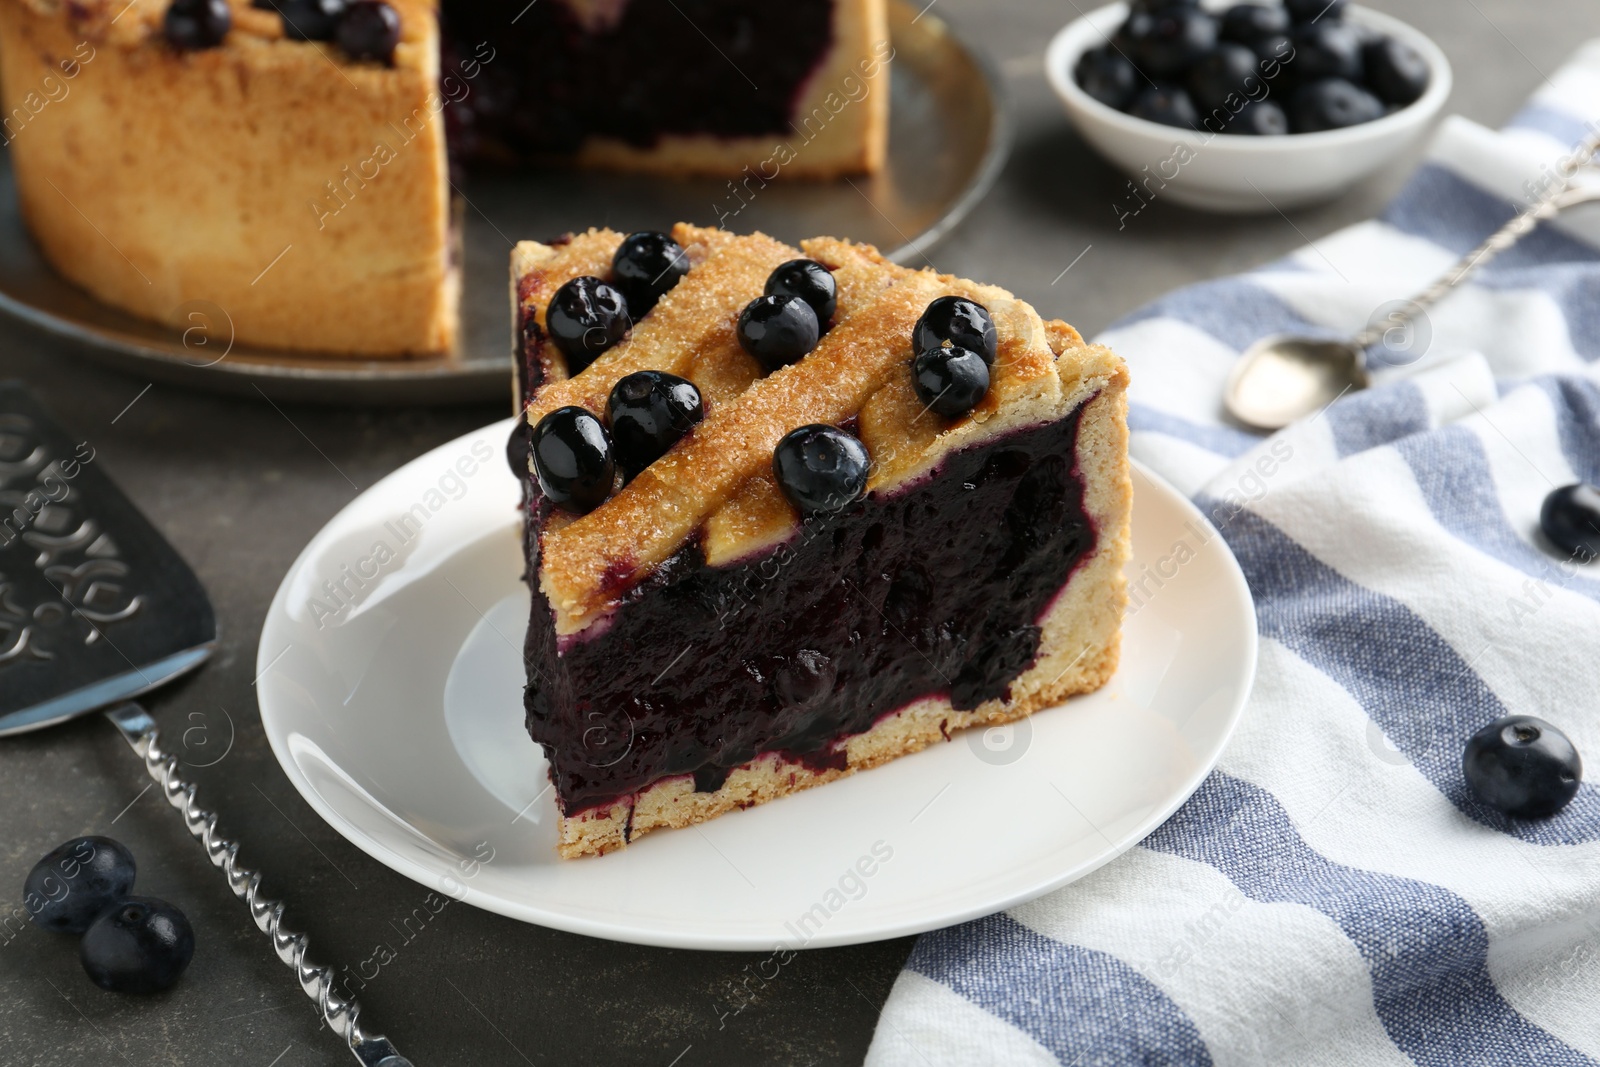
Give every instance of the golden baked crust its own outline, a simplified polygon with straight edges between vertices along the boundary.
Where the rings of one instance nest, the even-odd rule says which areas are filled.
[[[846,768],[819,772],[768,752],[733,771],[718,790],[698,793],[687,776],[663,780],[616,804],[561,817],[559,851],[566,858],[615,850],[650,829],[688,825],[843,776],[920,749],[968,726],[1007,722],[1104,684],[1117,665],[1132,491],[1127,467],[1126,368],[1109,349],[1088,345],[1070,325],[1041,320],[1031,307],[999,288],[888,264],[874,249],[827,237],[801,242],[805,254],[833,268],[840,295],[835,323],[815,350],[797,364],[761,378],[730,336],[739,308],[763,286],[766,272],[796,252],[761,235],[738,237],[679,227],[679,242],[698,241],[702,249],[688,275],[627,338],[574,378],[557,366],[524,412],[530,422],[567,403],[602,411],[610,389],[625,373],[648,368],[683,374],[704,388],[707,373],[719,382],[704,422],[608,501],[581,518],[558,514],[540,530],[541,559],[536,585],[560,635],[572,635],[604,616],[636,579],[696,537],[709,565],[720,566],[757,556],[794,536],[799,518],[770,475],[771,454],[778,437],[799,424],[854,419],[874,461],[870,489],[889,494],[930,474],[945,456],[1007,434],[1079,415],[1076,460],[1085,489],[1083,505],[1097,532],[1094,550],[1079,562],[1045,614],[1037,659],[1000,698],[960,712],[945,697],[920,700],[844,741]],[[951,421],[931,416],[916,399],[907,374],[911,326],[934,297],[962,294],[984,303],[995,319],[1001,342],[988,396],[971,415]],[[600,273],[614,235],[595,230],[557,249],[525,243],[514,256],[514,289],[525,302],[580,273]]]
[[[164,0],[56,3],[51,0],[0,0],[0,93],[23,215],[47,259],[66,277],[118,308],[186,330],[195,301],[223,309],[237,343],[380,356],[445,353],[456,342],[458,271],[452,249],[443,119],[439,109],[437,21],[426,2],[401,0],[403,36],[392,68],[349,60],[335,47],[283,39],[277,15],[234,0],[235,27],[222,47],[189,53],[173,50],[158,35]],[[35,111],[29,102],[55,86],[59,100]],[[77,72],[68,78],[60,64],[74,59]]]
[[[626,373],[647,368],[688,376],[691,362],[744,366],[748,387],[726,399],[717,396],[697,429],[601,507],[545,535],[541,588],[556,613],[558,633],[575,633],[609,611],[621,594],[669,557],[698,529],[707,533],[708,557],[721,563],[781,537],[781,514],[794,521],[792,508],[757,483],[770,477],[770,457],[779,437],[796,426],[860,416],[862,438],[875,460],[871,489],[881,491],[926,472],[945,454],[1008,430],[1055,418],[1061,387],[1043,322],[1029,306],[1001,289],[888,264],[875,250],[826,237],[803,242],[806,252],[834,269],[840,287],[836,323],[810,357],[761,379],[732,336],[737,314],[777,264],[799,253],[758,234],[731,241],[685,278],[631,336],[577,377],[539,390],[525,414],[530,424],[556,408],[574,403],[600,413],[612,386]],[[949,294],[969,296],[990,307],[1001,339],[990,393],[970,417],[948,424],[924,412],[905,373],[912,326],[932,299]],[[764,516],[750,513],[760,500],[770,501]]]

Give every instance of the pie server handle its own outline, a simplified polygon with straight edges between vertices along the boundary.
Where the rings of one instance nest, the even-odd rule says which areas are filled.
[[[278,958],[295,970],[301,989],[313,1000],[326,1024],[342,1039],[363,1067],[412,1067],[387,1038],[364,1032],[358,1022],[359,1004],[334,995],[334,970],[311,963],[307,958],[308,936],[291,932],[282,926],[284,905],[260,896],[261,874],[237,864],[238,845],[217,834],[217,816],[200,808],[195,799],[196,788],[181,777],[177,758],[160,748],[158,728],[150,715],[136,703],[126,703],[105,713],[126,741],[143,760],[147,773],[163,790],[166,801],[181,813],[189,833],[202,845],[212,865],[222,870],[234,895],[247,904],[256,926],[271,939]]]

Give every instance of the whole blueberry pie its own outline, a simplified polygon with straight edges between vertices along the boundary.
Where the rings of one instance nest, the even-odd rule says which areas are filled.
[[[526,728],[546,753],[560,810],[559,849],[565,858],[608,852],[655,828],[688,826],[912,753],[967,727],[1008,722],[1104,684],[1118,662],[1130,504],[1123,362],[999,288],[891,264],[870,247],[822,237],[790,247],[770,238],[678,224],[670,233],[625,234],[596,229],[547,244],[522,242],[512,257],[520,409],[508,454],[524,485],[526,573],[533,601],[526,647]]]
[[[8,146],[22,213],[44,255],[60,273],[106,303],[185,332],[203,319],[241,344],[381,357],[447,354],[456,344],[461,262],[452,169],[553,163],[733,179],[743,199],[770,181],[872,172],[882,164],[887,132],[889,38],[884,0],[150,0],[0,0],[0,142]]]

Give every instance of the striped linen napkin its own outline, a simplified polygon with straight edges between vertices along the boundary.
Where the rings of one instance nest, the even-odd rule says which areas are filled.
[[[1254,693],[1236,737],[1192,800],[1137,848],[1088,878],[1020,908],[921,937],[887,1001],[867,1062],[874,1067],[1000,1064],[1498,1065],[1600,1063],[1600,565],[1569,564],[1537,532],[1541,500],[1553,487],[1600,477],[1600,207],[1584,207],[1543,226],[1430,313],[1407,356],[1389,353],[1374,387],[1268,439],[1231,429],[1221,418],[1222,383],[1233,360],[1252,340],[1277,331],[1350,336],[1389,300],[1416,292],[1541,192],[1559,160],[1600,125],[1600,41],[1590,43],[1500,132],[1454,118],[1442,126],[1426,162],[1382,218],[1346,229],[1259,271],[1179,290],[1118,324],[1102,338],[1132,365],[1132,452],[1197,500],[1220,525],[1255,595],[1263,645]],[[1459,771],[1464,740],[1495,717],[1534,713],[1562,727],[1589,761],[1589,779],[1566,811],[1545,821],[1510,821],[1474,800]]]

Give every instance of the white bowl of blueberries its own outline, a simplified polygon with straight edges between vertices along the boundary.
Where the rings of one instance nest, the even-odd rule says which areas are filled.
[[[1102,7],[1069,24],[1053,38],[1046,55],[1047,76],[1079,132],[1093,147],[1131,176],[1126,199],[1113,206],[1123,221],[1157,198],[1222,213],[1271,212],[1331,199],[1388,163],[1427,132],[1451,91],[1452,73],[1444,53],[1425,35],[1392,17],[1339,0],[1277,0],[1215,5],[1197,0],[1133,0]]]

